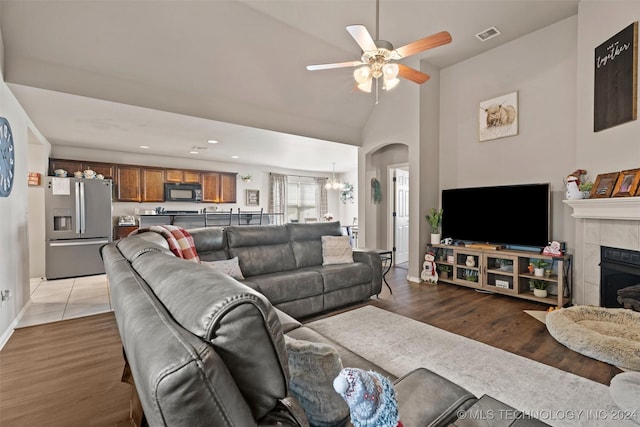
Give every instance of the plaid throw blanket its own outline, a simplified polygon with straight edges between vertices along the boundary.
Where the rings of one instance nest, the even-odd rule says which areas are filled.
[[[200,260],[196,250],[193,238],[188,231],[180,227],[171,225],[159,225],[136,229],[128,235],[136,234],[149,231],[159,233],[167,240],[170,249],[177,257],[200,263]]]

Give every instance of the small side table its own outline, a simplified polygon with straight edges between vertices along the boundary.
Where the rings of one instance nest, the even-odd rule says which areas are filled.
[[[382,263],[382,270],[383,268],[382,277],[384,282],[392,295],[392,290],[390,286],[386,280],[386,275],[390,270],[393,263],[393,252],[390,250],[378,249],[374,250],[380,255]]]

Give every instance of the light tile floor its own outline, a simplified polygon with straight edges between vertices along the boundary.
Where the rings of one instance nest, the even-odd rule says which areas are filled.
[[[31,278],[31,300],[25,312],[16,327],[23,327],[80,317],[112,311],[108,282],[106,275],[95,275],[83,277],[54,280],[48,280],[37,278]]]

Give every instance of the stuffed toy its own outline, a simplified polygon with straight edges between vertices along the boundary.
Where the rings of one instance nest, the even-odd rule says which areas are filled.
[[[351,421],[354,427],[402,427],[399,417],[396,393],[390,380],[375,372],[354,368],[343,368],[333,382],[334,389],[346,402],[350,410]]]
[[[421,279],[425,281],[437,284],[438,278],[438,274],[436,270],[435,259],[435,255],[431,252],[427,252],[425,255],[425,260],[423,264],[423,269],[421,273]]]

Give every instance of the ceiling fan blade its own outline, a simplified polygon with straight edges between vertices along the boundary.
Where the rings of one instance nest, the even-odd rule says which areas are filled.
[[[324,64],[312,65],[308,65],[306,68],[311,71],[320,70],[350,67],[354,67],[365,64],[361,61],[347,61],[349,62],[334,63]]]
[[[364,52],[369,51],[374,51],[378,49],[372,37],[364,25],[351,25],[346,27],[347,30],[357,43]]]
[[[426,82],[426,81],[430,79],[429,75],[417,70],[402,64],[398,64],[399,68],[399,76],[414,82],[418,84],[422,84]]]
[[[446,31],[440,32],[415,41],[394,50],[402,57],[407,57],[429,49],[450,43],[452,40],[450,33]]]

